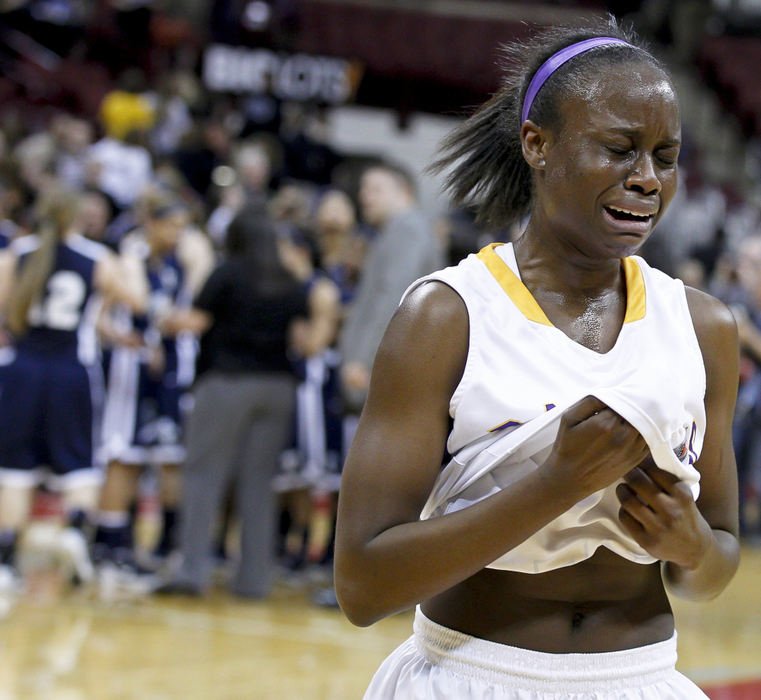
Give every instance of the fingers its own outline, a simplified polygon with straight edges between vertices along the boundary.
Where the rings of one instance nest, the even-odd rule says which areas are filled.
[[[630,534],[638,529],[646,531],[654,530],[658,524],[658,517],[655,511],[646,503],[641,499],[635,491],[626,484],[622,483],[616,487],[616,494],[621,504],[619,512],[619,521],[623,524],[629,524],[628,530]],[[632,527],[632,523],[637,523],[637,528]]]
[[[645,531],[655,532],[665,524],[676,522],[680,513],[692,500],[691,492],[685,484],[669,473],[658,469],[658,481],[651,477],[652,468],[637,467],[626,474],[623,482],[616,487],[616,494],[621,504],[619,520],[628,522],[629,517],[635,519]],[[622,518],[623,513],[627,514],[628,518]]]
[[[591,420],[596,428],[606,433],[617,442],[625,440],[630,436],[640,436],[633,426],[606,404],[593,396],[587,396],[571,406],[563,415],[563,421],[569,429]]]
[[[593,396],[586,396],[574,404],[565,411],[563,418],[570,427],[584,421],[604,409],[610,410],[606,404]]]
[[[663,491],[657,483],[652,480],[646,471],[639,467],[637,467],[625,475],[624,480],[627,487],[636,497],[640,501],[644,504],[652,508],[656,507],[658,497]]]
[[[661,491],[671,495],[676,495],[679,490],[677,485],[681,483],[679,477],[656,466],[650,455],[645,460],[639,463],[637,467],[626,474],[624,479],[638,494],[641,498],[646,495],[651,495],[647,500],[649,505],[653,505],[653,500]]]
[[[673,492],[673,486],[681,480],[673,474],[657,467],[654,462],[642,465],[644,470],[652,481],[665,491],[669,493]]]
[[[622,507],[619,511],[618,517],[621,524],[626,532],[639,543],[645,534],[645,530],[642,524],[627,511]]]

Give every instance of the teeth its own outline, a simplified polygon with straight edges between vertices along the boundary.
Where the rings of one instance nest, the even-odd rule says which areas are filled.
[[[609,209],[629,215],[637,218],[646,219],[650,218],[650,215],[646,214],[641,214],[622,208],[611,205],[606,205]]]

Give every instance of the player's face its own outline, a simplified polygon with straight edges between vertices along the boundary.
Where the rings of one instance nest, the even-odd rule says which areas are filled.
[[[644,63],[605,69],[597,78],[586,95],[573,98],[561,106],[561,125],[550,133],[545,154],[546,166],[542,180],[537,189],[537,202],[554,231],[580,252],[593,257],[622,257],[634,253],[647,239],[675,193],[677,185],[677,162],[681,132],[678,102],[672,86],[664,74],[654,66]]]
[[[155,247],[161,252],[170,252],[175,248],[183,231],[186,227],[188,223],[188,216],[183,212],[176,212],[153,222],[153,238]]]
[[[385,222],[393,208],[395,202],[400,196],[399,192],[400,188],[393,175],[383,169],[371,169],[362,176],[360,184],[359,200],[364,218],[370,225],[379,226]]]

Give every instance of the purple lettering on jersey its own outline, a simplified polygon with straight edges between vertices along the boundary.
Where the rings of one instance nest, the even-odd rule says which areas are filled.
[[[693,420],[688,449],[689,453],[689,464],[693,464],[698,460],[698,456],[694,448],[694,440],[696,435],[697,429],[696,422]]]
[[[509,420],[504,423],[497,426],[489,430],[488,432],[496,432],[507,428],[520,426],[523,423],[520,421],[513,420]]]

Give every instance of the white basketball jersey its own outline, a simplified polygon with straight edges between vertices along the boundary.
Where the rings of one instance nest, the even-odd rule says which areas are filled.
[[[520,278],[512,244],[493,244],[453,266],[416,281],[406,293],[428,280],[438,280],[452,287],[464,299],[469,315],[469,351],[463,375],[449,403],[454,424],[446,445],[453,458],[440,475],[421,516],[433,517],[464,508],[509,485],[543,462],[551,450],[563,411],[586,395],[595,395],[630,422],[643,435],[658,466],[686,480],[697,498],[699,474],[692,465],[700,455],[705,429],[705,369],[689,311],[683,284],[648,266],[639,256],[622,259],[627,295],[624,323],[613,348],[602,354],[575,342],[551,323]],[[489,566],[496,568],[535,573],[573,564],[590,557],[601,545],[634,562],[649,563],[656,561],[622,530],[619,524],[615,484],[588,497]]]

